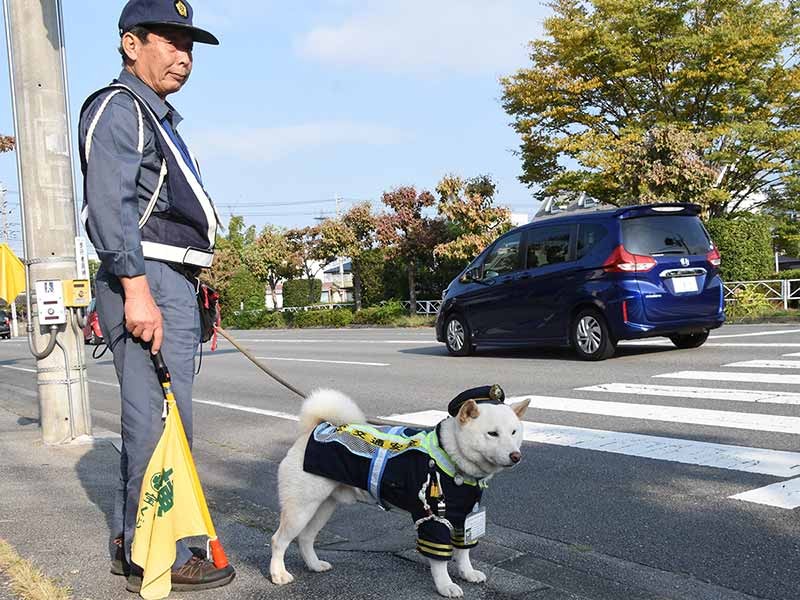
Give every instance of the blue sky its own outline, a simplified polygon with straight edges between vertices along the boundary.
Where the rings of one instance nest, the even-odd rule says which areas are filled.
[[[200,160],[206,185],[225,220],[232,214],[244,214],[247,223],[259,226],[270,223],[288,227],[312,224],[316,216],[334,214],[336,195],[343,197],[343,210],[357,200],[371,200],[378,209],[382,192],[402,184],[430,190],[446,172],[467,177],[489,172],[499,184],[498,202],[517,212],[536,212],[531,191],[517,180],[522,163],[512,152],[519,142],[500,103],[501,90],[498,79],[527,64],[526,43],[539,36],[549,8],[527,0],[408,0],[391,2],[374,0],[321,0],[301,2],[262,0],[194,0],[195,23],[216,33],[223,44],[218,47],[195,45],[195,69],[185,89],[169,98],[185,118],[180,131]],[[115,77],[120,69],[116,25],[123,1],[63,0],[72,120],[75,125],[83,98]],[[0,31],[0,133],[13,133],[4,31]],[[0,155],[0,179],[12,192],[18,188],[14,154]],[[18,196],[11,193],[12,222],[19,222]],[[11,246],[22,251],[18,239]]]

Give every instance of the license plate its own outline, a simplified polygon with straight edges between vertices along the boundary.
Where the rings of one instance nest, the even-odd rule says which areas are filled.
[[[672,279],[674,289],[675,293],[692,292],[698,291],[698,287],[696,277],[692,276],[690,277],[677,277]]]

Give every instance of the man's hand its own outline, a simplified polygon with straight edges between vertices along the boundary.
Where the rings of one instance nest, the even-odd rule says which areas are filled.
[[[162,315],[151,294],[145,274],[134,277],[119,277],[125,294],[124,310],[125,316],[125,327],[133,336],[145,342],[152,342],[151,347],[152,354],[157,354],[161,347],[163,335],[162,320]]]

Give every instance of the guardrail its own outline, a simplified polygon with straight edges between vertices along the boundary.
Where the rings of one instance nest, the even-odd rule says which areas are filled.
[[[416,314],[423,315],[436,315],[442,303],[442,300],[416,300]],[[402,305],[406,308],[410,309],[411,303],[410,301],[401,301]]]
[[[726,302],[735,302],[735,292],[748,287],[754,287],[756,291],[764,294],[767,300],[774,302],[782,302],[784,309],[788,309],[788,303],[792,300],[800,300],[800,279],[780,279],[776,280],[739,281],[727,282],[723,282],[724,292],[724,298]]]

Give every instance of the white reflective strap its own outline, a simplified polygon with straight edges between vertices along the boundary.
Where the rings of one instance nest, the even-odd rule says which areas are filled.
[[[85,155],[85,159],[88,163],[90,154],[93,135],[101,117],[110,101],[116,94],[120,93],[120,91],[113,91],[107,95],[101,104],[92,121],[87,131],[84,153]]]
[[[144,133],[143,118],[142,114],[141,109],[138,102],[134,101],[134,105],[136,109],[138,118],[138,143],[137,147],[140,154],[144,153],[143,152],[144,142]]]
[[[212,203],[195,174],[183,158],[181,153],[177,148],[171,138],[164,129],[158,118],[149,106],[131,89],[121,84],[116,84],[115,87],[119,87],[125,89],[135,97],[139,99],[151,117],[154,127],[157,127],[168,148],[174,157],[186,180],[190,185],[200,205],[204,212],[208,225],[207,235],[209,242],[212,246],[216,238],[217,222],[217,216]]]
[[[139,229],[142,229],[150,217],[154,209],[160,194],[165,179],[167,174],[167,165],[166,160],[162,160],[161,168],[157,185],[144,213],[138,222]]]
[[[380,485],[385,468],[386,463],[389,459],[389,453],[387,449],[381,448],[374,456],[370,464],[369,487],[369,491],[377,503],[382,506],[380,495]],[[403,426],[395,426],[388,430],[387,434],[392,435],[402,432],[406,427]]]
[[[142,241],[141,245],[143,252],[145,258],[184,264],[206,268],[210,267],[213,261],[214,253],[191,248],[179,247],[147,241]]]

